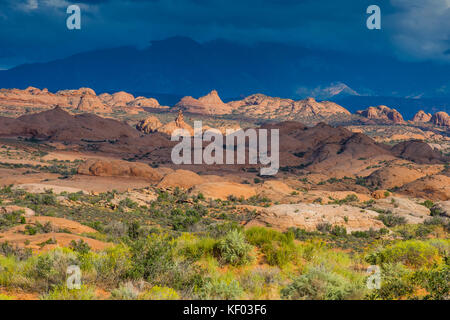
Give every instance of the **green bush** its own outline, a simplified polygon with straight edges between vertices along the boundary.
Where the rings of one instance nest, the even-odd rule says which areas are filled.
[[[238,281],[234,280],[215,279],[211,279],[198,291],[198,295],[200,299],[218,300],[232,300],[237,299],[241,297],[243,293],[243,291]]]
[[[175,267],[174,252],[175,245],[168,237],[167,235],[158,235],[154,234],[149,236],[145,239],[141,239],[135,242],[131,246],[131,260],[134,262],[131,270],[131,277],[138,279],[143,278],[154,284],[166,284],[171,273]]]
[[[139,295],[139,300],[176,300],[180,299],[180,297],[178,293],[174,289],[167,287],[154,286],[149,290]]]
[[[116,289],[114,289],[111,293],[111,299],[116,300],[136,300],[138,297],[140,292],[139,291],[131,282],[127,282],[127,283],[120,285],[120,287]]]
[[[417,240],[408,240],[395,243],[372,253],[366,256],[366,261],[374,265],[381,265],[387,263],[402,263],[409,266],[414,267],[430,266],[441,261],[441,258],[439,254],[439,250],[429,242]]]
[[[69,289],[64,285],[59,285],[51,290],[49,293],[39,297],[43,300],[93,300],[96,298],[94,289],[88,286],[82,285],[80,289]]]
[[[356,299],[362,296],[363,288],[363,284],[352,284],[352,282],[342,276],[319,267],[312,267],[304,274],[294,279],[293,282],[281,290],[281,297],[284,299],[297,300],[333,300]]]
[[[233,230],[217,243],[215,247],[215,251],[219,257],[220,261],[229,264],[236,266],[240,265],[244,265],[251,261],[251,257],[250,253],[253,247],[247,242],[243,233],[237,230]]]

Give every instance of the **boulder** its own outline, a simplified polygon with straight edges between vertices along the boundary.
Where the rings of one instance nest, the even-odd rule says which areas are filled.
[[[159,173],[148,165],[143,163],[122,161],[123,160],[111,160],[89,159],[84,163],[79,166],[78,171],[79,174],[89,175],[96,176],[108,176],[112,177],[116,176],[121,177],[132,177],[141,178],[147,180],[151,182],[159,182],[163,176]]]
[[[178,187],[184,189],[189,189],[192,187],[206,182],[204,178],[195,173],[191,171],[179,169],[174,172],[170,173],[164,176],[164,177],[157,186],[160,188]]]

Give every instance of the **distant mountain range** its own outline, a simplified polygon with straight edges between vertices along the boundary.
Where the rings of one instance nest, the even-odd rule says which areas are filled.
[[[298,46],[275,43],[263,43],[248,45],[219,40],[202,43],[183,37],[175,37],[164,40],[151,42],[150,46],[144,49],[121,47],[81,53],[65,58],[45,63],[25,64],[8,70],[0,71],[0,88],[25,88],[29,86],[48,89],[52,91],[84,87],[91,87],[97,92],[114,92],[122,90],[138,95],[155,97],[163,104],[172,105],[184,95],[201,96],[216,88],[227,102],[257,93],[295,99],[313,97],[319,100],[331,100],[337,102],[352,111],[372,105],[389,105],[409,117],[420,109],[430,112],[439,110],[448,111],[450,106],[450,65],[440,65],[430,62],[403,62],[387,56],[347,54],[336,52],[315,50]]]

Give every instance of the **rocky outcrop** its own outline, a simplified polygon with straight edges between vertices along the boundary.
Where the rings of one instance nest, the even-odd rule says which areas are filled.
[[[6,206],[0,206],[0,215],[5,214],[10,214],[15,212],[19,212],[23,214],[24,217],[30,217],[35,216],[35,211],[31,209],[25,207],[21,207],[14,205],[10,205]]]
[[[246,226],[261,226],[272,227],[284,231],[292,227],[300,228],[310,231],[315,231],[320,224],[329,223],[333,226],[342,226],[346,228],[347,232],[358,231],[365,231],[370,229],[377,230],[384,227],[383,223],[377,219],[379,213],[369,210],[361,210],[360,208],[344,205],[325,205],[300,203],[298,204],[284,204],[262,209],[254,219],[249,222]]]
[[[440,111],[442,112],[438,112],[433,115],[430,121],[432,123],[435,125],[440,126],[445,126],[450,127],[450,117],[446,112]]]
[[[157,117],[153,116],[151,116],[141,121],[136,125],[136,129],[142,132],[147,134],[155,132],[161,127],[162,127],[162,124]]]
[[[283,118],[291,120],[299,118],[312,117],[326,118],[335,115],[350,115],[349,111],[335,103],[327,101],[318,102],[313,98],[295,101],[290,99],[286,99],[271,97],[261,94],[255,94],[238,101],[233,101],[228,103],[233,111],[233,112],[253,117],[274,119],[279,118]]]
[[[442,155],[438,150],[434,150],[430,145],[422,141],[418,140],[411,140],[407,141],[401,142],[392,147],[391,151],[395,156],[415,162],[421,164],[445,163],[450,161],[450,157]]]
[[[179,169],[172,173],[167,174],[160,182],[157,186],[160,188],[171,188],[178,187],[184,189],[189,189],[194,186],[200,184],[205,183],[205,179],[192,171],[184,170]]]
[[[432,116],[430,113],[426,113],[422,110],[419,110],[414,116],[412,120],[414,122],[429,122],[431,120]]]
[[[380,199],[375,202],[371,207],[372,208],[394,214],[401,217],[405,218],[406,222],[411,224],[415,224],[422,223],[430,216],[430,209],[412,200],[406,198],[394,197],[391,196],[384,199]]]
[[[157,131],[168,135],[172,135],[173,131],[180,129],[185,130],[191,134],[189,135],[193,135],[194,133],[193,129],[189,124],[185,123],[183,114],[181,110],[179,110],[178,114],[174,121],[172,121],[158,128]]]
[[[201,193],[205,198],[214,200],[217,199],[225,200],[232,196],[238,198],[242,198],[247,199],[251,197],[256,195],[256,190],[252,187],[247,185],[230,182],[209,182],[194,186],[191,192],[193,194],[197,194]]]
[[[434,215],[444,216],[445,217],[450,218],[450,201],[441,201],[437,203],[431,208],[431,210]]]
[[[198,99],[188,96],[181,99],[175,106],[175,108],[191,113],[217,115],[227,114],[231,113],[230,107],[221,100],[216,90],[213,90],[208,94]]]
[[[381,106],[374,107],[370,107],[365,110],[362,110],[356,111],[356,114],[359,115],[368,119],[384,121],[391,122],[396,124],[400,124],[404,123],[404,120],[401,114],[396,110],[383,105],[379,105]]]
[[[436,174],[438,175],[427,176],[420,179],[414,181],[403,186],[399,191],[400,193],[419,198],[428,199],[435,201],[441,200],[442,201],[446,201],[450,200],[450,177],[440,174]]]
[[[146,164],[142,163],[121,161],[122,160],[111,160],[89,159],[84,163],[79,166],[78,170],[78,174],[90,175],[94,176],[115,177],[132,177],[139,178],[147,180],[151,182],[156,182],[160,181],[162,177],[157,171]]]
[[[13,89],[0,89],[0,107],[5,106],[23,107],[30,108],[49,109],[58,106],[83,112],[110,113],[115,109],[120,109],[128,113],[135,113],[143,111],[142,107],[159,108],[167,109],[168,107],[160,106],[157,100],[152,98],[140,97],[135,98],[130,94],[122,91],[112,94],[104,93],[97,96],[94,90],[87,88],[82,88],[75,90],[61,90],[55,93],[51,93],[46,89],[41,90],[33,87],[29,87],[25,90]]]

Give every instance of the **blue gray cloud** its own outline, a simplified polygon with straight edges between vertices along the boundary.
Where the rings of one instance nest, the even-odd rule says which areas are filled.
[[[251,42],[272,41],[286,43],[297,43],[306,47],[343,51],[392,55],[404,60],[431,60],[450,62],[450,56],[446,53],[450,48],[450,0],[340,0],[244,0],[240,1],[218,0],[59,0],[27,0],[19,2],[14,0],[5,0],[0,3],[0,68],[26,62],[45,61],[89,50],[126,45],[145,46],[152,40],[178,35],[187,36],[199,41],[205,41],[220,38],[241,42]],[[66,29],[66,7],[71,4],[79,4],[82,10],[82,30],[70,31]],[[371,4],[378,4],[382,11],[382,30],[370,31],[365,27],[366,9]]]

